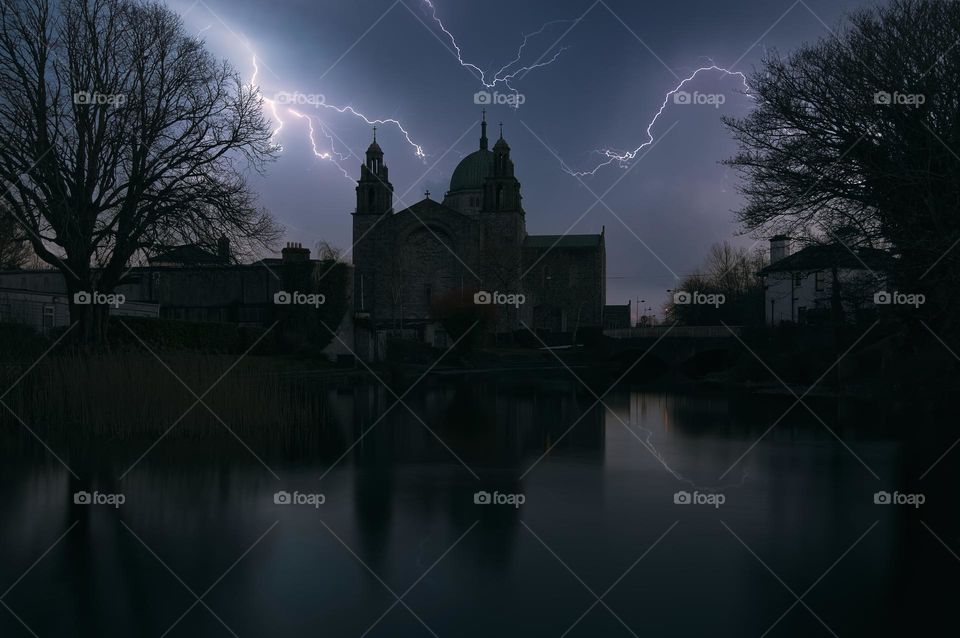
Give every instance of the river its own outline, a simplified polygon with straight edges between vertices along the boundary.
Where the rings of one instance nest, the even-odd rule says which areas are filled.
[[[868,636],[913,634],[917,619],[949,619],[960,573],[956,449],[937,461],[953,441],[949,430],[927,437],[915,433],[938,425],[921,416],[909,422],[857,405],[808,399],[687,395],[621,386],[598,398],[575,380],[530,376],[518,379],[432,378],[403,394],[403,403],[377,382],[328,391],[322,436],[272,442],[240,442],[228,434],[216,441],[92,442],[84,450],[42,445],[27,433],[8,434],[2,457],[0,564],[0,636],[439,636]]]

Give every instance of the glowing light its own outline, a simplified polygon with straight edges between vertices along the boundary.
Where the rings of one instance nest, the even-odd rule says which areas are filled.
[[[676,95],[689,82],[695,79],[701,72],[710,71],[718,71],[727,76],[735,76],[739,77],[749,97],[750,88],[743,72],[731,71],[725,68],[712,64],[708,66],[697,68],[690,76],[683,79],[670,91],[666,94],[660,107],[646,127],[647,140],[631,151],[618,152],[610,149],[604,149],[596,151],[608,158],[589,171],[573,171],[564,165],[562,166],[565,171],[574,176],[579,177],[590,175],[595,175],[598,170],[615,162],[623,166],[629,161],[635,158],[639,152],[653,143],[655,139],[652,130],[658,120],[666,108],[672,96]]]
[[[473,71],[485,88],[495,88],[497,84],[502,83],[513,91],[517,91],[508,83],[519,74],[552,64],[567,47],[561,47],[549,60],[518,68],[507,75],[503,75],[515,64],[519,62],[530,38],[542,34],[550,25],[575,22],[571,19],[559,19],[546,22],[537,30],[525,35],[514,59],[503,66],[493,75],[492,80],[488,81],[486,72],[478,66],[463,59],[462,51],[454,36],[445,26],[437,14],[436,6],[430,0],[422,0],[430,9],[432,18],[437,24],[442,32],[448,37],[456,53],[457,58],[461,66]]]
[[[331,109],[341,114],[348,114],[363,120],[368,125],[389,124],[395,126],[414,150],[416,156],[422,159],[426,157],[422,147],[414,141],[405,127],[395,118],[371,118],[349,106],[343,107],[327,103],[325,96],[321,94],[309,94],[282,92],[275,95],[293,97],[302,96],[311,107]],[[318,121],[322,133],[330,143],[331,151],[320,151],[316,138],[316,131],[313,126],[313,118],[288,106],[287,111],[296,117],[308,121],[308,139],[313,153],[316,158],[333,163],[349,179],[349,175],[339,163],[350,157],[334,150],[334,140],[322,122]],[[285,124],[278,107],[283,105],[280,99],[265,97],[257,84],[260,71],[256,55],[248,44],[244,44],[251,50],[253,71],[249,84],[257,90],[277,124],[271,135],[271,139],[275,138]]]
[[[334,157],[335,152],[332,148],[332,139],[324,129],[324,134],[331,142],[331,151],[327,152],[323,152],[319,151],[316,141],[312,118],[293,109],[287,109],[291,114],[307,121],[309,133],[308,138],[310,142],[314,156],[320,159],[332,162],[343,174],[347,180],[353,181],[349,174],[338,162]],[[337,153],[337,155],[341,160],[346,158]],[[323,128],[321,123],[321,130]]]

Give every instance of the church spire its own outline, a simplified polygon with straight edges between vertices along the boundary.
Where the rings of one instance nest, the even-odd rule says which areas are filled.
[[[389,181],[387,167],[384,163],[384,154],[376,139],[376,127],[374,127],[373,134],[374,138],[366,152],[365,162],[361,165],[360,178],[357,183],[357,200],[356,213],[361,214],[383,214],[388,212],[392,209],[393,201],[393,187]]]
[[[480,144],[480,150],[488,150],[487,125],[485,117],[486,110],[485,107],[482,111],[481,133]]]

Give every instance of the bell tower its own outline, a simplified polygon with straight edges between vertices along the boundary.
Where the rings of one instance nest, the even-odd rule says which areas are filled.
[[[393,213],[393,187],[388,178],[388,168],[383,162],[384,153],[376,141],[376,127],[373,128],[373,140],[366,152],[365,162],[361,166],[359,179],[356,188],[356,206],[353,216],[354,308],[356,312],[374,313],[377,300],[377,274],[380,264],[379,259],[389,251],[389,239],[378,224]]]
[[[510,157],[510,148],[503,136],[502,122],[500,128],[500,136],[493,148],[493,164],[492,171],[485,182],[483,212],[511,212],[523,214],[521,202],[520,184],[514,175],[514,165]]]
[[[376,127],[373,128],[374,135],[373,140],[367,150],[365,163],[361,165],[361,172],[356,189],[357,199],[356,214],[370,214],[379,215],[392,212],[393,200],[393,187],[388,178],[388,168],[383,162],[383,152],[376,140]]]

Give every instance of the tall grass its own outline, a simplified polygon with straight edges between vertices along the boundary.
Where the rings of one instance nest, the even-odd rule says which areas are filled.
[[[85,355],[67,354],[49,356],[31,370],[3,400],[31,429],[51,435],[120,438],[156,437],[169,430],[168,437],[181,438],[232,437],[227,427],[243,438],[266,435],[293,440],[312,437],[323,425],[325,403],[321,386],[283,372],[282,367],[268,360],[248,357],[232,368],[237,356],[206,354],[162,354],[170,370],[145,351]],[[0,370],[0,386],[5,390],[26,368],[9,365]],[[18,423],[8,411],[0,408],[0,423]],[[209,408],[198,402],[191,389]]]

